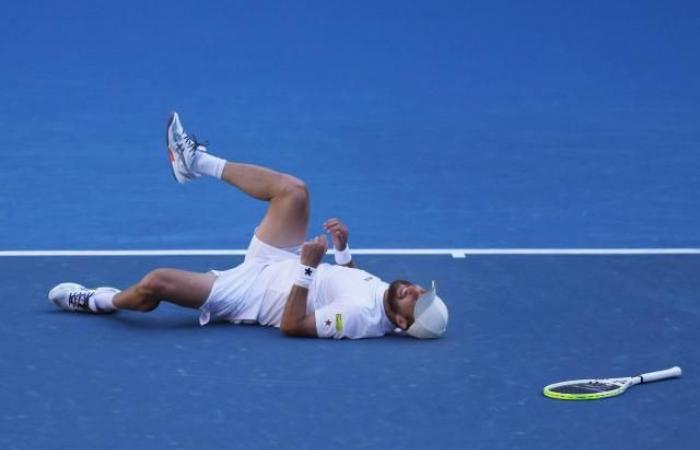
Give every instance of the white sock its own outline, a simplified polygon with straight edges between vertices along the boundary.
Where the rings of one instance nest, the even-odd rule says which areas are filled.
[[[221,179],[226,160],[217,157],[205,152],[197,152],[196,158],[194,160],[191,169],[195,174],[212,176],[218,179]]]
[[[95,292],[90,301],[95,303],[90,307],[94,306],[98,310],[106,312],[114,311],[117,309],[113,303],[113,299],[116,294],[120,292],[119,290],[112,288],[98,288]]]

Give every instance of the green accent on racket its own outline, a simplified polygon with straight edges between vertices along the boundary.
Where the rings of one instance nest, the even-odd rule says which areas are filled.
[[[680,367],[676,366],[668,369],[644,374],[633,377],[614,378],[604,379],[586,379],[566,381],[548,385],[543,390],[543,394],[550,398],[565,400],[592,400],[606,398],[620,395],[626,391],[629,387],[639,384],[653,382],[681,376],[682,372]]]

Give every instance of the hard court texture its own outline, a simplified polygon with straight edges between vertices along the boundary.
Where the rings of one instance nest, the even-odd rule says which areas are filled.
[[[0,16],[0,250],[243,249],[266,207],[211,179],[178,186],[171,177],[163,139],[166,114],[177,109],[186,127],[208,142],[210,152],[230,160],[266,165],[306,180],[312,199],[310,236],[319,233],[324,218],[339,217],[349,224],[351,248],[700,248],[700,82],[700,3],[691,1],[535,2],[504,1],[194,1],[110,2],[78,0],[70,2],[9,1]],[[404,278],[425,284],[435,279],[451,311],[446,338],[431,343],[399,338],[346,342],[283,338],[276,329],[216,324],[199,328],[196,312],[164,306],[149,315],[124,312],[109,318],[63,313],[46,302],[47,291],[61,280],[124,288],[160,265],[200,271],[235,266],[241,257],[0,257],[1,312],[0,329],[0,449],[179,449],[249,448],[310,449],[694,449],[700,440],[698,255],[576,256],[383,256],[357,256],[358,264],[386,280]],[[571,378],[632,375],[677,365],[685,369],[682,379],[635,387],[617,399],[577,403],[548,400],[541,395],[543,385]]]

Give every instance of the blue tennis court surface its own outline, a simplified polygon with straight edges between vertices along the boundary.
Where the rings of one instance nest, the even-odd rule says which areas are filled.
[[[312,234],[327,217],[339,216],[349,224],[352,248],[700,248],[700,52],[700,7],[697,2],[591,2],[568,4],[553,1],[357,2],[98,2],[81,0],[68,3],[9,2],[0,18],[0,181],[0,251],[244,249],[266,206],[210,179],[179,187],[170,175],[163,138],[167,112],[178,109],[186,126],[223,158],[269,166],[304,178],[312,194]],[[4,318],[0,323],[0,449],[105,448],[215,448],[694,449],[700,440],[698,370],[700,255],[513,256],[357,256],[360,266],[386,279],[436,280],[452,314],[446,338],[431,343],[399,338],[346,342],[282,338],[278,330],[218,324],[199,328],[196,312],[164,306],[150,314],[124,313],[104,318],[63,313],[46,303],[47,290],[60,281],[125,287],[160,265],[200,271],[237,265],[241,256],[0,257]],[[677,365],[684,367],[683,379],[635,387],[617,399],[579,403],[548,400],[539,393],[550,382],[589,376],[625,376]]]
[[[0,444],[4,448],[251,448],[482,448],[486,449],[535,448],[693,448],[700,435],[694,425],[700,418],[700,389],[695,381],[698,369],[697,328],[700,312],[694,297],[699,288],[700,258],[689,256],[607,257],[485,256],[462,259],[443,257],[365,257],[358,262],[371,271],[420,279],[426,273],[440,273],[441,293],[450,303],[452,324],[444,340],[424,342],[400,338],[340,342],[284,338],[276,329],[220,324],[199,328],[196,311],[163,307],[150,315],[122,312],[113,317],[86,316],[54,310],[44,300],[46,287],[58,281],[80,279],[95,285],[108,278],[119,284],[129,283],[151,268],[164,264],[198,271],[240,262],[234,258],[0,258],[1,269],[12,282],[6,286],[7,306],[0,331],[5,357],[1,360],[3,417]],[[682,379],[640,386],[615,399],[579,403],[548,400],[539,393],[546,383],[584,376],[624,376],[681,364],[687,375]],[[601,433],[601,427],[614,427],[615,433]]]

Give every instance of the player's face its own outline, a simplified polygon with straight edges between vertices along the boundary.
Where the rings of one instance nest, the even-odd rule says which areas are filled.
[[[394,314],[394,318],[398,326],[404,330],[409,328],[414,323],[414,313],[415,305],[420,295],[428,291],[423,287],[405,280],[395,280],[390,284],[387,298],[391,309]]]

